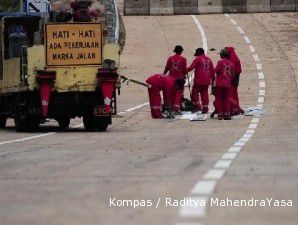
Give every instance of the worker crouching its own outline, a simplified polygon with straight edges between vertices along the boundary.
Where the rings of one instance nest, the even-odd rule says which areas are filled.
[[[234,77],[234,67],[233,63],[229,60],[229,55],[227,50],[223,49],[220,53],[221,60],[219,60],[216,66],[215,71],[216,75],[215,79],[213,79],[212,80],[212,87],[213,93],[215,88],[215,102],[216,110],[218,114],[218,119],[220,120],[224,119],[226,120],[230,120],[231,118],[231,108],[230,99],[232,95],[232,84]],[[216,81],[216,85],[214,88],[214,80]]]
[[[187,72],[189,72],[195,69],[194,82],[194,84],[191,93],[191,99],[194,104],[195,104],[198,111],[202,111],[203,114],[207,114],[209,110],[209,97],[208,90],[211,83],[211,80],[214,79],[215,73],[213,64],[211,59],[205,55],[204,50],[203,48],[198,48],[195,53],[194,56],[196,57],[189,68],[187,68]],[[202,106],[201,104],[202,101]]]
[[[169,105],[169,101],[168,101],[170,94],[168,91],[169,90],[167,87],[173,84],[168,84],[172,82],[173,82],[172,79],[167,76],[164,76],[160,74],[154,74],[147,79],[146,82],[151,87],[148,87],[149,100],[152,118],[157,119],[163,118],[162,111],[162,104],[161,91],[163,92],[164,102],[165,105]]]

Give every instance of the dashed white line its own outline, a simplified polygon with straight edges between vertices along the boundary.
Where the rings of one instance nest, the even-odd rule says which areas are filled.
[[[250,124],[249,127],[249,129],[256,129],[258,125],[259,124]]]
[[[260,81],[259,84],[260,89],[261,88],[265,88],[265,86],[266,86],[264,81]]]
[[[180,208],[180,212],[179,213],[182,218],[202,218],[206,213],[206,207],[203,206],[203,204],[199,204],[199,206],[198,207],[194,207],[186,205],[186,206]],[[203,196],[201,197],[191,197],[192,200],[197,202],[199,203],[208,202],[208,197]]]
[[[260,80],[263,80],[264,78],[264,73],[263,72],[259,72],[258,75]]]
[[[214,168],[219,169],[225,169],[229,168],[232,162],[232,160],[219,160],[214,166]]]
[[[222,159],[227,160],[231,159],[229,160],[231,160],[235,158],[236,158],[237,154],[238,153],[225,153],[222,157]]]
[[[258,55],[257,54],[253,54],[253,59],[254,57],[255,62],[259,62],[260,60]]]
[[[233,25],[237,25],[237,23],[234,19],[230,19],[230,21]]]
[[[237,152],[237,153],[241,151],[242,148],[240,147],[232,147],[226,152]]]
[[[223,169],[213,169],[209,170],[204,176],[204,179],[211,179],[218,180],[222,178],[226,171]]]
[[[191,192],[192,195],[207,195],[211,194],[214,190],[216,185],[216,181],[212,181],[213,180],[209,181],[201,181],[197,182],[192,191]]]

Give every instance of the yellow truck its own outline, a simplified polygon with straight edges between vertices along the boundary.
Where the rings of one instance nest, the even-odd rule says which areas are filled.
[[[36,131],[40,124],[50,119],[56,119],[61,128],[68,128],[71,118],[83,117],[84,126],[87,131],[105,131],[112,120],[112,115],[116,114],[116,90],[120,91],[120,83],[117,68],[119,64],[119,45],[115,43],[108,43],[103,36],[104,23],[96,20],[84,22],[48,22],[41,14],[29,13],[1,13],[0,19],[0,127],[5,128],[7,118],[14,118],[16,131]]]

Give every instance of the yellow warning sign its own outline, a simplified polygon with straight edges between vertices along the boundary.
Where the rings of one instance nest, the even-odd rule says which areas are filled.
[[[77,24],[73,23],[69,23],[67,24],[46,24],[45,28],[46,42],[46,60],[47,66],[65,66],[88,65],[102,65],[102,25],[99,23],[81,23]]]

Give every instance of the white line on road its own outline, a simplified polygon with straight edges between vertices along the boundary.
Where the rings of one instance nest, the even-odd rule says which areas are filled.
[[[193,15],[191,16],[197,26],[197,27],[200,32],[203,44],[203,48],[205,51],[207,55],[208,50],[208,46],[207,37],[205,32],[201,24],[197,18],[197,17]]]
[[[198,181],[192,190],[191,193],[193,195],[207,195],[211,194],[214,190],[216,185],[216,181],[200,181],[199,182]]]

